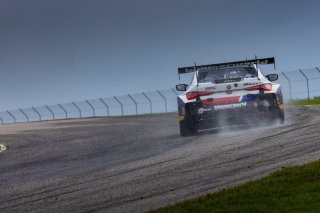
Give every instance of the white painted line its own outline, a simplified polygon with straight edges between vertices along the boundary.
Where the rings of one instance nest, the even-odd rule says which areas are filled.
[[[6,150],[6,146],[5,146],[1,144],[0,145],[0,153]]]

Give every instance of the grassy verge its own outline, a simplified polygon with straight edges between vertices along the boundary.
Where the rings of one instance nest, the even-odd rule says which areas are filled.
[[[309,99],[311,100],[305,99],[291,100],[288,104],[289,106],[293,106],[308,105],[319,105],[320,103],[320,97],[316,97],[313,99]]]
[[[320,160],[306,165],[286,168],[274,173],[269,176],[262,179],[245,184],[234,188],[226,189],[216,193],[210,194],[191,200],[173,205],[168,207],[153,211],[154,213],[171,212],[269,212],[320,212]]]

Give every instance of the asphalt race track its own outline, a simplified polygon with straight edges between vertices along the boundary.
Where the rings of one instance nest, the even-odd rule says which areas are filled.
[[[320,107],[300,107],[287,109],[287,120],[284,125],[265,128],[242,128],[234,130],[207,131],[193,137],[182,138],[178,133],[177,114],[170,114],[87,119],[8,125],[0,126],[0,143],[8,148],[0,154],[0,212],[137,212],[141,212],[160,207],[193,197],[262,177],[280,168],[320,159]]]

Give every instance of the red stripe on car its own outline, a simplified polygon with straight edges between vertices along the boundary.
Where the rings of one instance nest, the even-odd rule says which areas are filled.
[[[205,105],[212,105],[225,104],[229,104],[239,102],[240,98],[240,96],[234,96],[232,97],[217,98],[213,98],[212,101],[209,99],[211,98],[202,100],[202,103]]]

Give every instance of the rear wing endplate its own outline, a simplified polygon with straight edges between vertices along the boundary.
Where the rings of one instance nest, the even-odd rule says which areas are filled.
[[[249,60],[239,61],[223,63],[216,64],[202,65],[198,66],[198,65],[187,67],[182,67],[178,68],[178,74],[182,74],[189,73],[197,71],[201,71],[212,70],[223,68],[237,67],[241,66],[258,64],[260,65],[275,64],[275,60],[274,57],[270,57],[272,58],[265,58]]]

